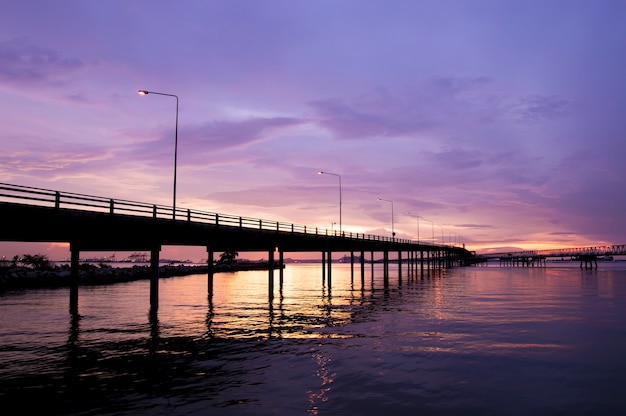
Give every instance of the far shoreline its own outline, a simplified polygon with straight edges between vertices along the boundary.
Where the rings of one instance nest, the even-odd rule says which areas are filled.
[[[70,286],[70,267],[66,264],[53,266],[46,270],[36,270],[32,268],[16,266],[0,267],[0,292],[32,288],[62,288]],[[98,264],[82,263],[79,267],[79,286],[108,285],[145,279],[149,279],[151,275],[151,267],[144,265],[135,265],[127,267],[113,267],[105,263]],[[181,264],[177,265],[167,264],[159,266],[159,278],[166,278],[208,273],[209,269],[208,265],[189,265]],[[242,271],[265,270],[270,270],[269,262],[250,262],[216,263],[213,267],[213,273],[230,273]],[[273,268],[280,269],[280,263],[274,263]]]

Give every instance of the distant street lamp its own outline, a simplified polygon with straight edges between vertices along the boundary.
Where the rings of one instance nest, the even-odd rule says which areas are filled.
[[[419,216],[417,213],[413,213],[409,211],[409,212],[406,213],[413,216],[415,216],[416,220],[417,234],[417,243],[419,246]]]
[[[392,234],[392,238],[395,238],[394,223],[394,216],[393,201],[385,199],[379,198],[378,197],[378,201],[383,201],[390,202],[391,204],[391,216]]]
[[[432,244],[434,245],[435,238],[434,237],[434,223],[430,220],[428,220],[423,217],[422,218],[422,219],[431,223],[432,235]]]
[[[440,244],[445,245],[445,241],[444,232],[443,226],[440,226],[441,230],[442,239],[442,243]]]
[[[318,171],[317,173],[321,175],[330,175],[338,177],[339,181],[339,226],[340,224],[339,231],[340,235],[342,235],[342,189],[341,176],[338,174],[322,171]]]
[[[176,116],[175,139],[174,162],[174,169],[173,192],[173,219],[176,220],[176,194],[177,172],[177,144],[178,120],[178,116],[179,100],[177,95],[143,90],[138,90],[138,95],[144,95],[153,94],[173,97],[176,98]]]
[[[449,231],[449,239],[452,246],[456,245],[458,241],[458,238],[460,238],[460,236],[459,234],[455,232]],[[454,240],[453,242],[451,234],[453,234],[455,235]]]

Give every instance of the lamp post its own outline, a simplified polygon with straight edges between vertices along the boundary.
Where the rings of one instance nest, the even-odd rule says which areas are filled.
[[[174,167],[173,190],[173,219],[176,220],[176,194],[177,172],[177,146],[178,120],[178,116],[179,100],[177,95],[143,90],[138,90],[138,95],[144,95],[153,94],[173,97],[176,98],[176,114],[175,137],[174,162]]]
[[[392,238],[395,238],[394,223],[394,216],[393,201],[381,198],[378,198],[378,201],[383,201],[390,202],[391,204],[391,216],[392,234]]]
[[[459,234],[455,232],[449,231],[449,237],[451,245],[451,246],[455,246],[457,244],[459,236]],[[453,242],[451,234],[453,234],[455,235],[454,240]]]
[[[434,235],[434,223],[430,220],[428,220],[422,217],[422,219],[431,223],[432,237],[432,243],[434,246],[434,240],[435,242]]]
[[[413,213],[409,211],[409,212],[406,213],[413,216],[415,216],[416,220],[417,234],[417,243],[419,246],[419,216],[417,213]]]
[[[320,175],[330,175],[338,177],[339,181],[339,232],[341,236],[342,234],[342,187],[341,176],[338,174],[322,171],[320,171],[316,172]]]

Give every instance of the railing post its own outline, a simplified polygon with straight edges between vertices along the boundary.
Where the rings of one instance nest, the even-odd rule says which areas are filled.
[[[156,220],[157,216],[157,207],[155,203],[153,206],[153,218],[155,218]]]
[[[239,227],[240,229],[244,227],[243,226],[242,217],[239,217]]]
[[[219,216],[216,212],[215,217],[215,225],[219,225]]]
[[[55,194],[55,209],[58,209],[60,206],[60,192],[56,191]]]
[[[191,222],[191,216],[190,209],[187,209],[187,221],[190,222]]]
[[[114,213],[114,200],[112,199],[110,199],[110,214],[113,215]]]
[[[259,219],[259,230],[262,230],[262,221],[263,220]]]

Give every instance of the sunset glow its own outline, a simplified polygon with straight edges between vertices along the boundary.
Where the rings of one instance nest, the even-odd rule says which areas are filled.
[[[624,179],[626,175],[626,88],[623,74],[626,2],[523,1],[519,2],[378,0],[198,2],[54,2],[29,0],[0,4],[0,141],[0,182],[172,206],[175,122],[177,126],[177,207],[387,236],[394,230],[398,238],[462,245],[479,252],[626,244]],[[30,249],[22,244],[0,243],[0,258],[35,250],[61,259],[68,247],[51,244]],[[162,257],[201,259],[204,249],[165,247]],[[179,115],[171,99],[139,98],[150,91],[167,91],[180,99]],[[327,172],[340,177],[338,190],[337,178],[318,178]]]

